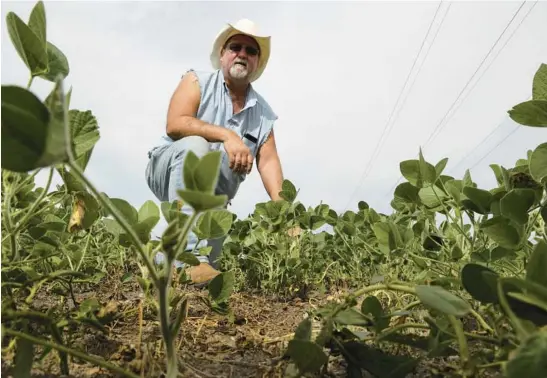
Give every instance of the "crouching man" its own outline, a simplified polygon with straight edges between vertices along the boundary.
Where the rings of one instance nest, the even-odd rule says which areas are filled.
[[[200,72],[190,70],[184,74],[172,96],[168,109],[166,131],[161,143],[149,151],[149,160],[146,170],[146,178],[149,188],[159,200],[172,202],[178,199],[177,191],[184,188],[182,170],[187,152],[191,151],[200,157],[210,151],[220,151],[222,158],[216,193],[227,195],[229,201],[235,197],[240,184],[252,170],[254,160],[268,195],[273,200],[279,200],[283,179],[282,170],[276,147],[273,127],[277,117],[266,101],[253,88],[251,83],[259,78],[266,67],[270,54],[270,36],[258,36],[256,24],[244,18],[234,24],[229,24],[216,36],[210,57],[215,72]],[[221,252],[224,238],[201,242],[197,247],[212,246],[210,256],[195,255],[201,262],[199,266],[188,268],[186,273],[194,284],[205,284],[219,274],[215,263]],[[197,241],[195,234],[189,234],[187,249],[193,250]],[[185,204],[181,211],[189,213],[193,210]],[[156,262],[160,263],[164,257],[161,253],[156,256]],[[184,265],[177,261],[179,267]]]

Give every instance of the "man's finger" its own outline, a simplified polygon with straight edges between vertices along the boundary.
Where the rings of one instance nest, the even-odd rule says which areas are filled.
[[[248,154],[247,157],[247,164],[246,168],[247,170],[247,174],[249,174],[251,172],[253,164],[253,158],[251,154]]]
[[[235,158],[235,162],[234,169],[236,172],[240,172],[242,163],[242,159],[241,154],[237,154]]]

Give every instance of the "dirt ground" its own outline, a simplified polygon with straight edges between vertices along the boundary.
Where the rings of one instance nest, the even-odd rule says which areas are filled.
[[[234,293],[230,300],[231,314],[220,314],[212,310],[202,299],[207,297],[208,291],[188,287],[185,292],[189,297],[188,317],[183,324],[177,344],[182,370],[181,376],[190,378],[229,377],[245,378],[258,377],[283,377],[289,361],[282,356],[295,329],[309,309],[319,306],[327,300],[327,295],[303,300],[299,298],[289,300],[248,293]],[[164,361],[163,347],[157,316],[150,304],[143,304],[142,291],[135,281],[122,283],[119,275],[114,274],[97,285],[75,292],[75,298],[79,303],[88,298],[94,298],[111,310],[115,317],[107,326],[106,335],[90,327],[81,327],[74,332],[71,346],[87,354],[92,355],[129,370],[142,377],[163,377]],[[53,352],[39,362],[38,357],[43,349],[35,347],[33,377],[39,378],[68,377],[60,373],[58,354]],[[109,378],[121,376],[76,358],[70,358],[70,377],[86,377]],[[453,358],[423,360],[416,372],[408,377],[450,377],[443,365],[457,365]],[[331,357],[325,377],[346,377],[345,364],[341,357]],[[39,310],[43,311],[52,306],[51,300],[60,298],[42,290],[37,295],[33,303]],[[13,352],[2,353],[2,376],[16,378],[11,371],[13,364]],[[338,295],[329,294],[330,299]]]
[[[184,368],[183,377],[281,377],[288,362],[281,357],[295,328],[302,319],[307,309],[315,305],[313,299],[306,302],[299,299],[287,300],[235,292],[230,299],[230,314],[220,314],[212,310],[201,298],[207,298],[207,290],[188,287],[185,291],[189,298],[188,315],[183,325],[177,342],[179,355]],[[72,347],[130,370],[143,377],[161,377],[164,366],[163,349],[157,316],[150,304],[144,304],[140,287],[134,281],[122,284],[120,278],[114,275],[97,286],[75,292],[75,298],[79,303],[88,298],[95,298],[112,311],[116,318],[107,326],[107,335],[91,327],[79,328],[73,338]],[[43,349],[38,346],[35,351],[35,364],[32,377],[66,377],[60,374],[58,355],[54,351],[41,361],[36,359]],[[107,370],[70,357],[70,377],[118,377]],[[41,290],[33,302],[37,310],[44,311],[51,306],[51,298],[60,298]],[[2,376],[12,377],[13,353],[9,352],[2,355]]]

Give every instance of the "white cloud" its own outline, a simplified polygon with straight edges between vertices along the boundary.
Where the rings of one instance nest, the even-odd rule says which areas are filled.
[[[300,199],[307,206],[315,206],[322,201],[341,211],[353,192],[374,149],[437,7],[437,2],[268,3],[178,2],[46,2],[49,39],[66,53],[72,68],[67,83],[73,86],[73,108],[91,109],[98,119],[101,135],[87,172],[100,189],[112,196],[125,198],[137,207],[153,197],[144,180],[147,151],[162,134],[169,100],[181,74],[188,68],[208,68],[209,50],[214,37],[225,21],[246,17],[256,21],[273,36],[271,61],[263,77],[256,83],[256,87],[279,115],[276,136],[285,174],[300,190]],[[382,151],[350,206],[363,199],[381,212],[389,212],[390,190],[400,176],[399,161],[413,159],[521,3],[513,2],[454,2],[426,61]],[[434,163],[444,157],[450,157],[449,168],[467,154],[506,117],[506,110],[529,96],[533,74],[541,62],[547,62],[547,46],[543,38],[547,33],[547,3],[540,1],[438,137],[425,150],[426,159]],[[494,185],[488,164],[493,162],[510,165],[545,138],[545,129],[522,128],[496,150],[475,169],[474,179],[482,185]],[[28,79],[25,68],[11,45],[4,22],[2,30],[2,83],[25,84]],[[243,217],[252,211],[255,203],[268,199],[256,170],[243,185],[231,209]],[[505,135],[501,131],[466,160],[455,173],[460,175]],[[26,21],[34,2],[3,2],[2,17],[13,10]],[[37,80],[32,88],[42,97],[49,92],[52,84]],[[526,4],[506,37],[532,4]],[[442,6],[434,30],[446,8]],[[506,134],[512,126],[500,128]]]

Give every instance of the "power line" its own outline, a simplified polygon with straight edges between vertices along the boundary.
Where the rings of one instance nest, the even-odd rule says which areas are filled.
[[[474,164],[469,170],[471,170],[477,166],[479,164],[496,149],[512,135],[522,127],[517,125],[518,126],[514,126],[513,130],[508,134],[491,149]]]
[[[489,51],[483,59],[473,74],[443,117],[437,125],[424,145],[424,147],[431,141],[433,136],[437,130],[441,131],[440,127],[446,117],[450,112],[459,98],[477,73],[509,27],[526,2],[526,0],[522,2],[522,3],[516,11],[513,16]],[[494,62],[526,18],[539,0],[536,1],[522,19],[515,29],[498,51],[490,63],[482,73],[455,110],[448,119],[451,119],[458,109],[478,83]],[[387,192],[385,198],[389,197],[403,178],[402,174],[389,192]],[[445,123],[445,127],[446,125],[448,122]]]
[[[422,51],[429,34],[442,4],[442,0],[441,1],[437,8],[418,52],[416,56],[399,95],[384,127],[382,133],[368,162],[358,182],[360,182],[350,197],[349,196],[348,202],[344,208],[347,209],[353,198],[362,184],[364,180],[368,175],[369,169],[373,160],[377,157],[376,152],[380,150],[380,146],[382,143],[385,132],[388,130],[388,126],[391,120],[406,86],[418,59]],[[434,38],[420,67],[416,76],[417,77],[430,49],[433,44],[437,34],[435,34]],[[410,88],[412,89],[415,79]],[[444,16],[441,25],[444,21]]]
[[[423,146],[424,150],[430,141],[431,141],[439,134],[442,129],[446,126],[447,122],[441,128],[441,126],[445,119],[452,109],[460,97],[473,79],[501,39],[520,11],[526,2],[526,0],[524,0],[513,15],[513,16],[502,32],[497,39],[479,65],[473,74],[469,79],[458,95],[456,99],[452,104],[439,123],[435,128],[428,139]],[[489,66],[484,70],[483,74],[488,70]],[[481,79],[479,78],[475,84]],[[473,88],[468,92],[470,93]]]
[[[506,118],[504,116],[504,121],[498,124],[498,126],[493,129],[487,136],[472,149],[461,158],[453,168],[451,168],[449,172],[446,173],[454,172],[457,167],[464,161],[465,161],[470,154],[486,141],[490,139],[490,138],[503,124]]]

